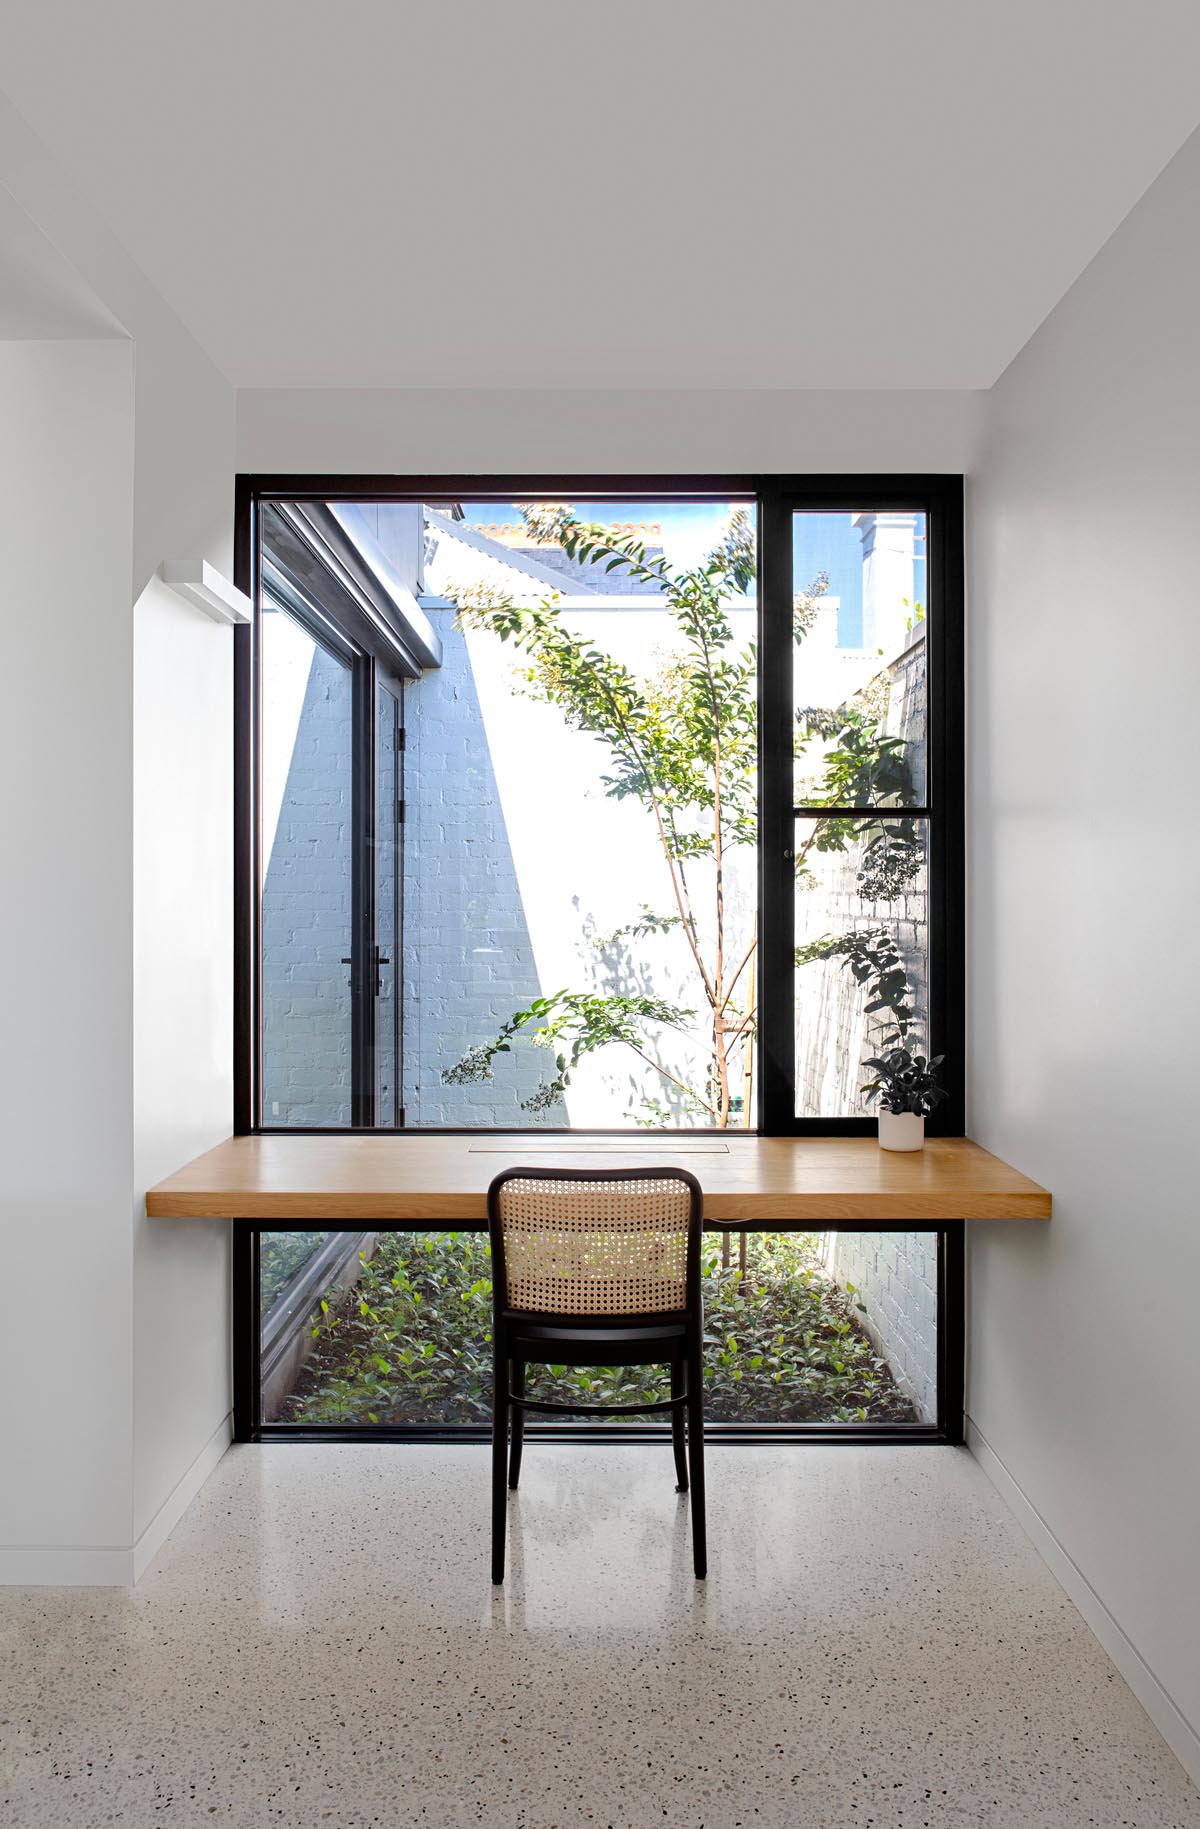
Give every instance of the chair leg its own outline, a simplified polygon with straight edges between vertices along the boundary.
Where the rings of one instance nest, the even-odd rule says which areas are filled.
[[[689,1341],[687,1361],[688,1398],[687,1413],[688,1422],[687,1439],[690,1474],[694,1572],[697,1579],[705,1579],[707,1570],[703,1429],[703,1368],[701,1343],[698,1338]]]
[[[522,1456],[525,1418],[525,1410],[513,1407],[511,1425],[511,1440],[508,1477],[508,1488],[514,1491],[518,1488]],[[526,1366],[524,1361],[510,1361],[511,1389],[514,1396],[524,1397],[526,1386]]]
[[[689,1486],[685,1441],[685,1418],[683,1406],[672,1411],[671,1425],[676,1478],[676,1490],[681,1493],[686,1492]],[[683,1396],[686,1386],[685,1365],[680,1357],[671,1360],[671,1395],[674,1400]]]
[[[506,1520],[506,1473],[509,1409],[507,1390],[508,1365],[506,1357],[498,1347],[493,1353],[492,1509],[492,1538],[491,1555],[493,1584],[501,1584],[504,1579]]]

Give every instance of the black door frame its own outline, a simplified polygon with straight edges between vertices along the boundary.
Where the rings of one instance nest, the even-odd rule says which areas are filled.
[[[403,677],[379,650],[370,625],[346,597],[337,579],[314,554],[312,571],[322,584],[314,587],[312,574],[301,585],[274,572],[269,589],[284,611],[351,671],[351,873],[350,954],[341,962],[350,968],[351,1014],[351,1129],[394,1131],[397,1125],[377,1123],[379,974],[381,950],[377,930],[377,710],[379,690],[386,689],[396,704],[395,756],[396,788],[392,806],[394,855],[399,856],[403,799]],[[253,573],[254,628],[237,627],[242,648],[235,647],[235,709],[245,723],[238,749],[243,761],[236,787],[235,840],[249,843],[251,874],[249,890],[235,883],[237,948],[249,945],[253,1019],[249,1078],[261,1102],[262,1068],[261,993],[259,953],[262,916],[259,731],[261,711],[260,653],[263,582],[261,555],[262,515],[253,504],[254,536]],[[397,863],[395,884],[396,936],[389,968],[396,972],[395,1013],[401,1002],[402,873]],[[246,1096],[245,1071],[235,1067],[235,1095]],[[253,674],[252,690],[247,691],[242,676],[248,664]],[[247,963],[244,959],[235,981],[244,990]],[[235,1024],[239,1039],[244,1031],[244,1017]],[[327,586],[327,601],[318,594]],[[250,809],[239,804],[248,796]]]

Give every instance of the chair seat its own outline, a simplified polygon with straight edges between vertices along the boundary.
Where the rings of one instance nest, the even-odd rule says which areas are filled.
[[[672,1317],[650,1321],[636,1317],[617,1322],[611,1316],[601,1324],[545,1321],[508,1310],[505,1315],[509,1356],[541,1363],[559,1363],[577,1366],[649,1365],[663,1363],[677,1355],[686,1339],[686,1321]]]

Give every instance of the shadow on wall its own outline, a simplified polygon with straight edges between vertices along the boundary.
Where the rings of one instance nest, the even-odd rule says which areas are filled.
[[[459,1085],[443,1085],[441,1074],[542,992],[465,636],[450,609],[429,612],[443,646],[443,664],[405,686],[404,969],[403,1008],[403,1101],[408,1125],[501,1126],[562,1125],[562,1107],[534,1115],[521,1109],[545,1074],[549,1058],[539,1049],[523,1047],[497,1060],[494,1079]],[[531,753],[527,765],[534,771],[543,764]]]
[[[351,676],[347,665],[315,645],[297,719],[262,895],[263,1114],[267,1124],[348,1126],[351,1116],[351,1016],[349,955],[351,938]],[[269,703],[264,716],[269,719],[275,708]]]
[[[654,1056],[680,1084],[633,1066],[625,1074],[620,1109],[632,1125],[652,1129],[706,1127],[709,1115],[683,1089],[690,1084],[703,1085],[706,1076],[705,1031],[701,1021],[695,1030],[701,1041],[689,1050],[681,1044],[677,1031],[659,1030]],[[601,935],[593,913],[580,918],[584,946],[591,952],[586,967],[593,990],[600,995],[662,997],[664,989],[663,976],[651,967],[645,941],[634,948],[623,934]],[[727,906],[734,912],[733,926],[739,913],[736,874],[728,872]],[[732,1124],[736,1128],[742,1124],[741,1110],[735,1106]],[[664,940],[660,935],[647,944],[661,948]]]

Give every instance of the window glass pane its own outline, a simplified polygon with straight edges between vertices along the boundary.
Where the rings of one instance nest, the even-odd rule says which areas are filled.
[[[796,1113],[802,1117],[869,1116],[858,1090],[873,1076],[862,1068],[864,1058],[896,1045],[922,1046],[928,1039],[928,884],[926,820],[891,817],[880,819],[797,818],[796,825]]]
[[[792,521],[795,637],[795,800],[797,805],[903,806],[924,804],[926,793],[926,519],[923,514],[865,511],[853,513],[797,513]]]
[[[349,1125],[351,1115],[351,1005],[349,957],[351,940],[351,725],[351,669],[268,598],[261,618],[262,924],[262,1113],[266,1125]]]
[[[260,1312],[266,1315],[292,1283],[295,1276],[310,1259],[320,1244],[330,1235],[319,1230],[262,1234],[260,1250]]]
[[[374,1247],[373,1233],[343,1233],[310,1230],[259,1233],[260,1288],[261,1413],[264,1422],[277,1422],[288,1408],[294,1387],[313,1348],[313,1328],[331,1310],[339,1313],[344,1291],[354,1284]]]
[[[933,1424],[937,1407],[937,1238],[932,1234],[753,1234],[704,1237],[705,1411],[710,1422]],[[278,1349],[273,1363],[291,1366],[287,1378],[264,1391],[264,1418],[292,1424],[489,1424],[491,1412],[491,1273],[488,1243],[483,1233],[390,1233],[357,1242],[295,1322],[293,1359]],[[669,1378],[655,1368],[620,1369],[530,1368],[528,1393],[554,1401],[634,1403],[669,1397]],[[264,1263],[269,1241],[281,1235],[263,1234]]]
[[[753,1108],[752,1012],[755,989],[756,839],[755,589],[753,508],[731,502],[507,504],[466,502],[426,509],[425,596],[455,606],[428,610],[443,644],[443,663],[406,687],[404,1101],[409,1125],[719,1127],[745,1125]]]

